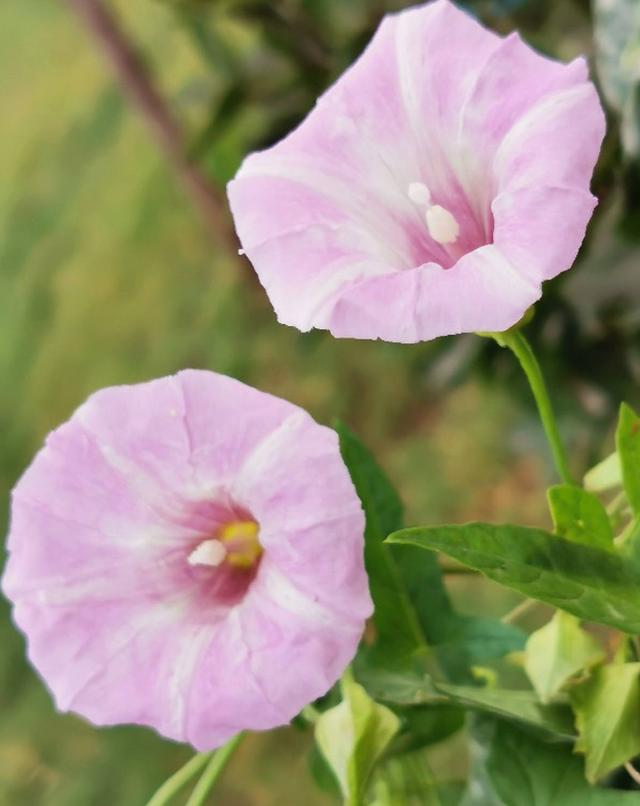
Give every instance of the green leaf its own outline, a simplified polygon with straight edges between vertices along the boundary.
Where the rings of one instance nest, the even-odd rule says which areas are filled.
[[[613,548],[613,530],[605,508],[597,497],[584,489],[573,485],[557,485],[548,489],[548,499],[556,533],[561,536],[573,541],[603,548]]]
[[[604,660],[605,653],[594,637],[581,628],[579,620],[570,614],[558,610],[549,623],[529,636],[526,647],[524,667],[542,703],[548,703],[574,675]]]
[[[382,766],[377,774],[373,789],[374,797],[369,806],[457,806],[465,787],[459,782],[441,784],[436,780],[428,764],[428,759],[424,753],[414,753],[398,758],[390,759]]]
[[[315,725],[316,741],[338,781],[347,806],[361,806],[368,787],[369,780],[376,764],[400,727],[400,720],[391,710],[373,701],[362,687],[352,679],[350,675],[344,675],[342,683],[343,701],[338,705],[322,713]]]
[[[592,782],[600,779],[609,772],[640,753],[640,663],[611,664],[596,669],[586,681],[571,691],[571,699],[576,715],[576,724],[579,735],[576,749],[585,753],[587,777]]]
[[[377,637],[374,647],[362,647],[354,665],[356,676],[376,699],[405,703],[424,702],[430,688],[429,675],[465,682],[470,680],[470,667],[523,648],[527,636],[517,628],[494,620],[460,615],[453,611],[435,555],[428,558],[418,549],[397,548],[384,543],[385,536],[402,526],[402,505],[392,486],[367,449],[343,423],[336,423],[342,454],[362,503],[366,515],[365,558],[375,610],[374,619]]]
[[[398,659],[408,658],[418,653],[426,654],[428,650],[425,638],[390,547],[383,542],[387,534],[401,526],[403,513],[400,499],[382,471],[369,452],[344,424],[339,423],[335,426],[339,436],[341,452],[363,507],[366,517],[365,540],[365,561],[371,593],[375,607],[374,619],[378,642],[388,654]]]
[[[569,738],[575,734],[571,712],[568,707],[561,705],[544,705],[539,702],[534,692],[483,687],[459,686],[448,684],[439,684],[436,689],[455,701],[482,712],[510,719],[553,734]]]
[[[582,760],[572,753],[570,744],[544,741],[542,737],[532,735],[515,724],[485,719],[474,733],[481,741],[474,746],[474,763],[467,796],[461,801],[461,806],[632,806],[640,803],[640,793],[591,787],[585,780]]]
[[[640,515],[640,418],[627,403],[622,403],[620,411],[616,436],[616,444],[621,466],[624,487],[628,500],[635,515]]]
[[[587,472],[583,479],[585,489],[591,492],[598,493],[606,492],[622,485],[622,472],[618,453],[614,452]]]
[[[402,719],[402,727],[389,749],[388,755],[396,755],[414,751],[435,743],[443,741],[463,727],[465,719],[465,711],[457,705],[433,704],[400,708],[394,708],[395,713]]]
[[[479,571],[500,584],[574,614],[581,619],[609,625],[629,633],[640,633],[640,571],[636,563],[613,552],[571,542],[539,529],[518,526],[469,523],[471,524],[404,529],[391,535],[388,542],[406,544],[444,553],[462,563]]]
[[[320,751],[317,744],[313,744],[310,749],[307,756],[307,765],[314,782],[320,790],[334,797],[334,799],[339,799],[341,792],[339,784],[334,774],[325,757]]]

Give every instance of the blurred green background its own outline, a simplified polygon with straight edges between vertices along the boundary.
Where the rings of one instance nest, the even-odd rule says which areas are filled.
[[[0,432],[0,520],[6,521],[9,490],[48,432],[99,386],[139,381],[187,367],[204,367],[227,373],[300,404],[325,423],[338,415],[354,427],[377,454],[406,501],[409,523],[473,518],[546,523],[543,486],[553,475],[526,386],[509,356],[473,335],[415,346],[337,341],[322,333],[301,334],[277,324],[265,296],[228,236],[208,227],[176,170],[151,136],[144,115],[123,97],[121,85],[71,4],[5,0],[0,7]],[[359,53],[383,13],[408,4],[381,0],[195,1],[125,0],[107,5],[144,59],[158,91],[183,130],[185,148],[197,172],[221,189],[247,151],[278,139],[307,112],[318,93]],[[638,404],[640,372],[640,171],[629,133],[635,119],[610,93],[610,127],[594,186],[602,201],[576,269],[550,285],[530,329],[548,373],[576,469],[581,470],[604,453],[619,398]],[[55,715],[45,688],[25,663],[23,643],[2,606],[0,628],[0,803],[22,806],[138,806],[190,753],[142,729],[124,728],[97,731],[75,717]],[[232,806],[334,802],[312,788],[307,770],[308,737],[294,728],[249,738],[233,760],[213,802]],[[466,5],[501,33],[518,27],[534,46],[561,59],[594,53],[594,22],[589,3],[571,0],[486,0]],[[501,613],[513,602],[509,594],[455,578],[451,587],[462,608]],[[455,742],[431,751],[433,765],[446,767],[461,753]]]

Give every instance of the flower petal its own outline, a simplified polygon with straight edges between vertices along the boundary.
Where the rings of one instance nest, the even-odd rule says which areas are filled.
[[[524,187],[547,186],[572,186],[587,190],[605,132],[605,119],[595,87],[589,83],[582,83],[544,97],[517,121],[503,140],[495,156],[494,167],[498,191]]]
[[[516,323],[528,308],[541,295],[540,285],[528,279],[494,246],[489,245],[463,256],[451,270],[429,265],[390,276],[364,280],[344,290],[332,309],[326,325],[336,337],[377,338],[409,343],[470,331],[504,330]]]
[[[597,203],[596,199],[587,191],[575,188],[553,187],[526,187],[504,192],[495,198],[492,205],[495,224],[494,243],[523,273],[538,281],[549,279],[571,267],[581,245],[587,225]]]

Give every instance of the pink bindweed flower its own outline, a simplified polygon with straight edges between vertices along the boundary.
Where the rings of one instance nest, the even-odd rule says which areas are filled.
[[[248,157],[229,186],[229,198],[243,250],[253,264],[281,322],[304,330],[326,328],[335,336],[413,342],[461,332],[500,331],[512,326],[541,294],[541,283],[567,269],[574,261],[596,202],[588,187],[604,133],[604,115],[583,58],[566,65],[538,55],[515,34],[502,39],[445,0],[438,1],[386,17],[363,55],[320,99],[301,125],[277,145]]]
[[[326,692],[352,659],[371,607],[363,561],[363,512],[338,448],[336,432],[318,425],[300,408],[223,376],[204,371],[189,371],[136,386],[107,388],[91,396],[66,423],[53,432],[14,490],[4,592],[14,605],[14,619],[26,635],[30,660],[51,688],[59,709],[75,711],[97,724],[134,723],[152,726],[166,736],[211,749],[243,729],[267,729],[287,722],[306,704]]]

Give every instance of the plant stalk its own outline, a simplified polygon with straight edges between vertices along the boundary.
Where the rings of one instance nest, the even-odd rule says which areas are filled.
[[[529,343],[520,330],[514,329],[493,336],[499,343],[508,347],[516,356],[526,375],[537,406],[542,423],[553,457],[558,474],[565,484],[574,484],[566,452],[562,442],[544,378],[539,364]]]

